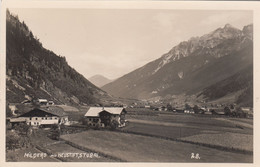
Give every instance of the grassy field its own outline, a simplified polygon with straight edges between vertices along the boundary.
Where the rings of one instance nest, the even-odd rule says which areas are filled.
[[[36,162],[45,161],[51,162],[56,161],[81,162],[112,162],[117,161],[140,162],[222,162],[245,163],[253,163],[253,131],[253,119],[230,118],[221,116],[213,116],[181,114],[163,111],[163,112],[143,109],[141,111],[133,109],[127,113],[126,118],[129,122],[127,126],[116,131],[102,130],[93,130],[85,128],[80,130],[74,129],[78,127],[67,127],[72,134],[61,135],[62,141],[53,140],[47,137],[48,131],[40,129],[35,131],[31,137],[32,147],[15,151],[8,151],[6,161],[32,161]],[[43,159],[39,158],[34,159],[23,157],[26,152],[38,153],[39,152],[45,152],[55,155],[65,153],[83,153],[88,154],[93,153],[97,153],[100,157],[86,158],[81,158],[73,157],[57,159],[49,156]],[[69,115],[70,120],[77,121],[81,119],[85,113],[85,107],[76,111],[66,111]],[[198,153],[201,159],[191,159],[191,153]],[[249,151],[246,154],[243,150]]]
[[[90,155],[95,153],[94,152],[88,151],[83,151],[77,148],[71,146],[61,141],[53,140],[48,137],[48,131],[46,130],[38,129],[32,134],[31,139],[31,147],[27,148],[18,149],[14,151],[8,151],[6,155],[6,161],[11,162],[17,162],[15,161],[22,162],[58,162],[62,161],[67,162],[112,162],[114,161],[110,159],[102,156],[103,155],[93,156]],[[24,156],[25,154],[26,153],[44,153],[48,154],[46,157],[42,158],[40,157],[32,158]],[[84,152],[85,156],[80,157],[80,156],[75,157],[69,156],[71,157],[58,157],[58,155],[64,155],[68,153],[78,153],[82,155]]]
[[[209,145],[214,148],[219,146],[227,149],[228,150],[233,149],[231,150],[237,149],[236,150],[253,152],[253,119],[244,119],[224,117],[207,116],[180,114],[162,114],[157,116],[128,115],[129,125],[121,129],[121,131],[136,134],[140,134],[144,135],[160,137],[168,139],[178,139],[182,141],[186,141],[191,142],[198,144],[203,144]]]
[[[65,112],[69,111],[67,112],[77,112],[80,110],[75,107],[66,105],[57,105],[55,106],[62,108]]]
[[[130,122],[129,125],[121,129],[121,130],[125,132],[129,132],[145,134],[159,136],[167,138],[177,139],[176,138],[186,137],[202,133],[202,130],[197,128],[186,128],[182,126],[171,126],[157,125],[141,123],[134,123]]]
[[[203,127],[206,123],[207,126],[212,126],[231,127],[235,127],[235,124],[231,122],[225,121],[226,120],[233,120],[233,118],[208,116],[198,115],[193,114],[195,115],[189,114],[191,115],[185,114],[173,114],[168,113],[170,114],[161,114],[157,116],[153,116],[135,115],[127,115],[127,119],[136,119],[141,120],[158,121],[162,122],[179,123],[187,123],[191,125],[197,126],[202,125]],[[248,124],[253,124],[252,120],[248,119],[246,119]],[[241,119],[242,121],[245,119]]]
[[[223,132],[225,133],[209,134],[201,134],[192,136],[184,137],[183,136],[182,140],[195,142],[209,144],[231,148],[249,151],[253,152],[253,135],[251,135],[235,133]]]
[[[122,160],[132,162],[252,162],[252,155],[247,155],[241,154],[222,151],[206,147],[199,146],[191,144],[178,142],[151,137],[146,136],[123,133],[107,131],[97,131],[92,130],[84,132],[75,134],[65,135],[61,137],[66,141],[72,142],[82,147],[89,149],[114,157],[116,157]],[[197,160],[195,159],[191,159],[191,153],[199,153],[201,158]]]

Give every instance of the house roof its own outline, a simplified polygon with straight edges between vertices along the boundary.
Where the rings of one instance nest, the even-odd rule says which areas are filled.
[[[123,107],[90,107],[86,114],[85,115],[85,116],[92,117],[99,117],[99,113],[103,111],[106,111],[112,114],[116,114],[117,115],[121,114],[121,112],[125,110],[124,109]]]
[[[49,107],[47,108],[36,108],[30,111],[19,116],[20,117],[35,117],[33,116],[37,117],[40,116],[38,117],[46,116],[43,114],[48,114],[61,117],[63,116],[67,116],[67,114],[61,110],[60,110],[56,108]]]
[[[16,118],[10,118],[9,121],[12,122],[26,122],[26,120],[22,118],[18,118],[20,117]]]
[[[86,114],[85,115],[85,116],[94,117],[98,117],[99,116],[99,112],[103,111],[103,107],[90,107]]]
[[[39,102],[48,102],[48,100],[46,99],[38,99]]]
[[[112,114],[118,114],[118,115],[122,113],[120,112],[122,112],[124,108],[122,107],[105,107],[104,110]]]

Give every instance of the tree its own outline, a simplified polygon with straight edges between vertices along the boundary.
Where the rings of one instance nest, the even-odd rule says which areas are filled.
[[[193,109],[195,113],[199,113],[200,111],[199,107],[196,105],[193,107]]]
[[[224,111],[225,115],[230,116],[231,114],[231,110],[229,109],[230,108],[226,106],[224,109]]]
[[[59,140],[61,131],[60,128],[60,126],[55,124],[56,125],[52,125],[51,127],[50,134],[50,138],[55,140]]]
[[[19,141],[19,137],[17,135],[13,134],[7,133],[6,138],[6,149],[9,150],[13,150],[19,148],[19,143],[18,145]]]
[[[190,109],[191,109],[190,105],[186,103],[185,105],[185,109],[189,110]]]
[[[87,125],[87,120],[83,117],[82,116],[79,120],[79,122],[83,125]]]
[[[27,135],[29,131],[30,127],[30,126],[25,123],[20,123],[16,125],[15,124],[14,128],[19,134],[23,135]]]
[[[169,104],[167,104],[167,111],[173,111],[173,107]]]
[[[114,120],[112,121],[111,121],[110,125],[110,129],[113,130],[114,130],[118,127],[119,123],[115,120]]]

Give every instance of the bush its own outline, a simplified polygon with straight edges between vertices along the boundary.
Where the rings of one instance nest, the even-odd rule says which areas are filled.
[[[8,132],[7,131],[6,138],[6,150],[14,150],[19,148],[28,147],[30,144],[30,140],[28,136],[20,136],[19,134],[11,132],[12,133]]]
[[[225,115],[230,116],[231,114],[231,109],[230,111],[229,107],[225,107],[224,109]]]
[[[193,107],[193,109],[195,113],[199,113],[200,111],[199,107],[196,105]]]
[[[50,133],[51,131],[50,138],[55,140],[59,140],[60,136],[61,130],[59,125],[54,124],[54,125],[51,126],[51,130]]]
[[[16,124],[14,127],[15,130],[21,135],[28,135],[28,134],[30,127],[30,126],[25,123],[18,123],[20,124]]]
[[[191,109],[191,106],[190,105],[186,103],[185,106],[186,111],[187,110]]]
[[[110,124],[110,129],[113,130],[114,130],[118,127],[119,123],[115,120],[113,120]]]
[[[82,116],[79,120],[79,122],[83,125],[87,125],[87,120],[83,117]]]
[[[19,141],[19,137],[17,135],[13,134],[10,134],[10,133],[6,135],[6,149],[9,150],[14,150],[18,148],[19,148],[19,143],[18,145]]]

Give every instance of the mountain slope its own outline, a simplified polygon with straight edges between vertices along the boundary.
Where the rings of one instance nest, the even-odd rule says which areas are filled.
[[[187,41],[182,42],[178,45],[174,47],[167,53],[158,59],[149,63],[142,67],[102,87],[102,89],[113,95],[123,97],[145,99],[158,96],[163,97],[168,95],[189,94],[194,94],[198,93],[209,86],[225,79],[250,66],[253,62],[253,25],[249,25],[240,30],[228,24],[211,32],[200,37],[194,37]]]
[[[6,73],[7,77],[6,82],[6,88],[7,102],[20,102],[27,98],[27,99],[34,98],[43,98],[55,100],[55,103],[66,104],[84,104],[82,103],[93,104],[100,103],[99,98],[107,95],[105,92],[98,88],[86,79],[74,69],[69,66],[65,58],[65,57],[58,56],[53,52],[42,47],[42,45],[25,24],[20,22],[17,16],[13,16],[7,10],[6,23]]]
[[[98,87],[101,87],[111,82],[112,80],[109,79],[101,75],[95,75],[87,79],[89,80],[89,81]]]
[[[237,97],[235,102],[244,106],[248,106],[253,107],[253,63],[249,65],[244,69],[231,76],[208,87],[203,90],[198,96],[202,96],[208,100],[210,101],[213,100],[221,98],[229,94],[243,90],[242,91],[242,93]]]

